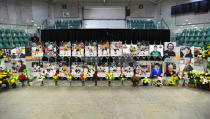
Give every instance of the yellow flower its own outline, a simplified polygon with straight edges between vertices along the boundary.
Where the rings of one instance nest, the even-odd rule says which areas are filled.
[[[11,84],[15,83],[15,79],[12,79],[11,82]]]
[[[72,79],[72,75],[68,75],[67,78],[67,79],[71,80]]]
[[[58,77],[57,75],[52,77],[55,79],[59,78]]]
[[[87,78],[87,74],[85,74],[84,77],[85,80]]]
[[[202,78],[200,81],[201,82],[203,82]]]
[[[126,78],[121,78],[122,81],[126,80],[124,79]]]
[[[0,81],[0,84],[2,84],[2,81]]]

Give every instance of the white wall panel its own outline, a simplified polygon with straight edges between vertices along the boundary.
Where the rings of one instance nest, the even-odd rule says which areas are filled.
[[[84,19],[125,19],[125,7],[115,6],[88,6],[84,7]]]
[[[84,20],[83,23],[83,28],[86,28],[84,29],[89,28],[118,28],[120,29],[123,28],[121,29],[125,28],[125,20]]]

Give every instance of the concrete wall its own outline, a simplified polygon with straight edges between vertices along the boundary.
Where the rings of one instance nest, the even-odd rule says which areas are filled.
[[[198,28],[209,27],[210,25],[210,13],[199,14],[195,15],[194,13],[184,14],[183,15],[171,16],[171,6],[179,5],[180,4],[192,2],[192,0],[163,0],[159,5],[161,10],[160,15],[160,17],[164,19],[169,26],[172,32],[177,33],[181,32],[184,29],[189,28],[193,28],[197,27]]]

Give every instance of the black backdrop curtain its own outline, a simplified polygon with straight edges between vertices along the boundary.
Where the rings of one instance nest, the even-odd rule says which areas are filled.
[[[147,42],[150,44],[162,44],[165,42],[169,42],[170,40],[170,30],[142,30],[124,29],[68,29],[64,30],[42,30],[41,33],[41,40],[44,42],[57,42],[58,44],[63,41],[64,42],[68,41],[75,42],[85,42],[83,43],[90,42],[96,42],[101,43],[99,42],[114,41],[121,41],[128,44],[131,43],[135,44],[138,42]]]

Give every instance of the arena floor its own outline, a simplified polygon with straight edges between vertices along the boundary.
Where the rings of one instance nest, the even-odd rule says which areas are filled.
[[[79,86],[81,82],[76,82],[72,87],[66,86],[62,86],[60,81],[60,85],[56,87],[52,85],[42,87],[34,85],[35,86],[6,90],[0,90],[0,119],[209,119],[210,115],[210,92],[203,90],[186,88],[178,87],[165,87],[161,88],[155,87],[145,87],[141,86],[136,88],[132,87],[128,81],[124,87],[120,86],[120,81],[114,82],[112,87],[108,87],[107,85],[102,85],[102,82],[98,87],[90,86],[94,82],[90,82],[84,87]],[[63,83],[66,81],[62,81]],[[105,84],[107,82],[103,82]]]

